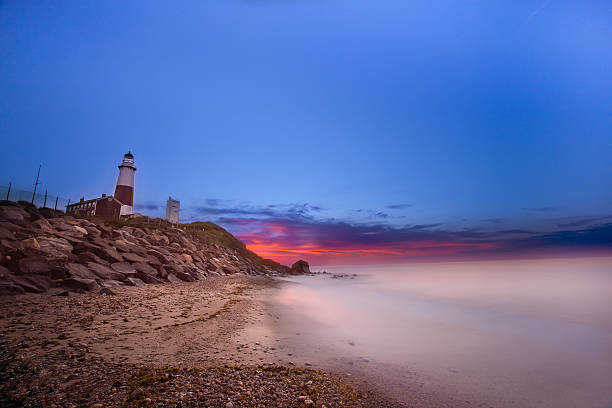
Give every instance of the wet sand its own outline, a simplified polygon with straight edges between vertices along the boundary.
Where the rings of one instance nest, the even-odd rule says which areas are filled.
[[[278,289],[266,289],[262,324],[248,325],[242,333],[236,338],[238,343],[258,342],[257,350],[279,365],[299,367],[314,367],[335,372],[369,389],[393,406],[420,408],[452,408],[475,407],[490,408],[495,407],[482,398],[471,395],[459,395],[452,389],[445,390],[439,382],[405,365],[390,364],[375,360],[349,338],[332,340],[324,334],[327,328],[320,323],[294,308],[289,309],[274,298],[278,295]],[[284,280],[279,285],[295,285],[295,282]]]

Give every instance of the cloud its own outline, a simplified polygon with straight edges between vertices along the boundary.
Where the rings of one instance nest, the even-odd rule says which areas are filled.
[[[560,228],[570,228],[579,227],[598,222],[604,221],[608,219],[612,218],[612,216],[606,216],[604,217],[591,217],[564,223],[559,223],[556,225]]]
[[[563,248],[570,247],[590,247],[594,248],[601,247],[605,247],[612,248],[612,223],[607,223],[580,230],[564,230],[541,235],[531,238],[528,242],[536,242],[544,246],[550,246]]]
[[[498,224],[502,222],[503,222],[504,219],[502,218],[491,218],[487,219],[484,219],[480,221],[483,222]]]
[[[505,230],[497,231],[498,234],[536,234],[536,232],[527,230],[519,229],[507,229],[509,230]]]
[[[553,212],[558,210],[558,207],[548,206],[550,207],[530,207],[522,208],[523,210],[531,212],[546,213]]]
[[[322,218],[321,207],[307,203],[256,205],[214,200],[194,209],[196,216],[212,218],[239,238],[252,250],[263,256],[288,264],[302,258],[316,265],[370,263],[406,262],[412,260],[453,260],[514,257],[529,254],[533,255],[555,250],[565,252],[581,249],[598,248],[612,252],[612,238],[608,234],[612,234],[612,228],[585,228],[581,231],[560,231],[544,233],[523,229],[508,229],[492,231],[478,227],[455,230],[440,223],[394,225],[388,220],[389,214],[364,209],[352,211],[353,217],[348,219]],[[553,211],[552,207],[540,207],[529,210],[539,212]],[[489,219],[495,224],[502,219]]]
[[[144,211],[142,210],[150,211],[154,211],[159,209],[159,206],[155,204],[150,203],[146,203],[144,204],[138,204],[134,205],[134,208],[139,211]]]
[[[227,200],[208,199],[205,206],[198,206],[191,209],[191,212],[194,212],[196,216],[219,217],[232,217],[241,216],[264,217],[297,218],[304,217],[311,217],[313,213],[323,211],[322,207],[305,203],[299,203],[283,205],[284,204],[274,204],[263,206],[257,206],[249,204],[239,205]]]
[[[407,208],[412,207],[412,204],[411,204],[401,203],[403,204],[398,204],[388,205],[386,208],[394,210],[406,209]]]
[[[420,230],[430,228],[434,228],[443,225],[443,223],[435,223],[431,224],[426,224],[414,225],[409,228],[412,230]]]

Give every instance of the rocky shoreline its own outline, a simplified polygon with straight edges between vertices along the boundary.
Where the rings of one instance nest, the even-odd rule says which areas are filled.
[[[391,407],[365,386],[335,374],[308,367],[288,365],[274,357],[272,348],[264,347],[259,338],[244,338],[245,328],[265,324],[265,299],[278,283],[275,279],[263,276],[232,275],[197,281],[135,287],[122,286],[114,288],[114,296],[95,293],[71,293],[67,296],[53,296],[49,294],[26,294],[0,297],[0,405],[8,407],[222,407]]]
[[[64,294],[68,291],[93,291],[125,285],[134,286],[172,282],[193,282],[209,277],[236,274],[273,276],[287,274],[309,273],[308,264],[302,260],[290,268],[260,257],[246,248],[243,244],[217,225],[210,223],[194,223],[183,225],[178,228],[161,220],[153,220],[146,217],[134,217],[118,221],[103,221],[91,218],[77,218],[45,208],[40,209],[23,202],[18,203],[0,201],[0,294],[41,293],[49,291]]]

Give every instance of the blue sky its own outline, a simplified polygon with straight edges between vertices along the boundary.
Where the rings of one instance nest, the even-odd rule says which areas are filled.
[[[185,217],[218,220],[234,217],[230,210],[302,205],[319,208],[309,215],[318,221],[332,220],[358,224],[377,224],[400,228],[409,225],[442,224],[449,230],[492,227],[552,229],[590,217],[596,219],[612,214],[612,6],[606,1],[400,1],[233,0],[181,2],[142,1],[0,2],[0,132],[3,142],[0,184],[31,185],[39,162],[43,164],[42,183],[49,191],[71,199],[113,191],[121,154],[133,150],[137,165],[135,201],[147,214],[160,214],[168,194],[181,199]]]

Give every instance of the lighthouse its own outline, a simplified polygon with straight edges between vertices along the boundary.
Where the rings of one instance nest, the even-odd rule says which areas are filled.
[[[136,169],[134,165],[134,156],[129,152],[124,155],[122,163],[118,167],[120,172],[118,178],[114,196],[122,205],[121,206],[120,215],[129,215],[133,213],[134,176]]]

